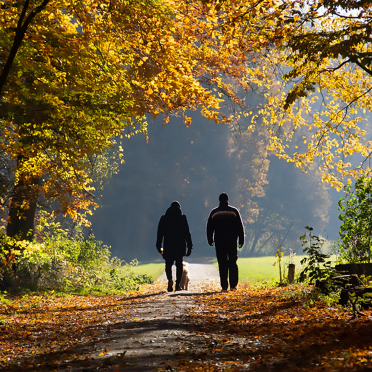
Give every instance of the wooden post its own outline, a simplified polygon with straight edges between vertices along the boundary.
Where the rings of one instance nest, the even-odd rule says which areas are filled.
[[[290,284],[294,282],[295,270],[295,264],[289,264],[288,267],[288,281]]]

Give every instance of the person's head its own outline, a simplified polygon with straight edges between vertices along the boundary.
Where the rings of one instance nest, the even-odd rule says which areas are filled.
[[[219,202],[222,203],[228,203],[228,195],[225,193],[221,193],[219,197]]]
[[[177,201],[173,201],[168,209],[167,208],[166,215],[170,215],[175,216],[182,215],[181,206],[179,202]]]
[[[171,207],[174,208],[182,209],[181,208],[180,203],[178,201],[174,201],[171,203]]]

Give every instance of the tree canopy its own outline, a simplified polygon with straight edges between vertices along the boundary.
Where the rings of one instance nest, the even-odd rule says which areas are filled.
[[[6,170],[12,169],[7,190],[2,196],[2,207],[9,209],[8,234],[26,237],[33,224],[26,221],[33,220],[36,202],[42,197],[49,200],[57,200],[62,212],[84,220],[84,212],[94,206],[94,180],[107,174],[107,160],[113,153],[120,160],[122,145],[117,142],[120,137],[146,131],[146,114],[155,117],[162,115],[167,123],[170,115],[181,115],[187,127],[192,121],[187,111],[199,108],[205,117],[220,123],[247,117],[246,126],[249,131],[260,125],[267,130],[269,141],[267,149],[305,169],[318,157],[322,160],[321,169],[324,181],[340,188],[344,177],[357,177],[370,167],[366,161],[372,149],[362,114],[370,109],[369,39],[370,1],[340,1],[337,6],[327,0],[282,2],[275,0],[191,1],[169,0],[91,1],[87,3],[75,0],[27,0],[17,2],[4,1],[0,8],[0,147],[0,156],[7,161]],[[257,89],[267,96],[254,115],[239,94],[243,91]],[[227,98],[236,105],[234,114],[227,113],[220,104]],[[363,165],[355,164],[354,155],[360,156]]]
[[[257,10],[262,17],[262,11],[251,3],[241,10],[242,1],[237,1],[231,8],[224,5],[219,12],[215,5],[174,1],[126,1],[110,2],[94,1],[84,4],[79,1],[30,1],[16,3],[6,2],[0,8],[1,56],[1,103],[0,110],[2,138],[1,149],[7,158],[15,160],[12,193],[8,195],[9,205],[3,197],[3,206],[10,207],[8,233],[12,235],[22,232],[24,238],[33,223],[22,226],[15,222],[33,219],[36,201],[41,196],[59,201],[61,211],[75,218],[94,204],[91,165],[96,163],[97,157],[104,157],[115,144],[117,137],[146,131],[145,114],[166,116],[181,114],[188,126],[192,120],[184,112],[201,107],[203,115],[218,122],[226,122],[227,118],[220,107],[221,96],[226,95],[234,101],[240,102],[231,85],[222,78],[229,76],[246,89],[252,71],[246,63],[249,57],[260,44],[267,45],[267,40],[247,31],[248,19],[254,19],[253,28],[261,29],[259,23],[262,19],[256,16]],[[266,8],[275,5],[271,0],[266,0]]]
[[[283,54],[279,58],[284,68],[281,94],[271,100],[272,108],[267,108],[268,124],[276,123],[286,135],[279,137],[273,129],[272,144],[277,152],[282,153],[283,157],[305,168],[317,157],[323,161],[322,169],[324,181],[329,182],[338,188],[342,188],[342,178],[352,177],[357,178],[366,172],[370,172],[369,160],[372,148],[372,144],[367,128],[371,106],[371,18],[372,6],[371,1],[357,1],[301,0],[281,4],[285,14],[282,22],[287,32],[283,33],[283,39],[276,43]],[[308,134],[302,133],[303,145],[294,147],[284,142],[291,139],[300,126],[308,130]]]

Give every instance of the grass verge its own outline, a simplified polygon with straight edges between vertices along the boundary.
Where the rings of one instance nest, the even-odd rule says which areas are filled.
[[[274,256],[263,256],[265,257],[238,258],[239,276],[239,282],[251,282],[255,283],[265,281],[280,281],[279,270],[279,266]],[[164,272],[164,262],[159,263],[152,263],[140,264],[131,268],[134,273],[139,275],[146,274],[150,276],[155,280],[159,278]],[[289,260],[289,257],[284,256],[281,262],[281,266],[283,277],[287,276]],[[296,266],[296,274],[299,274],[302,269],[300,262],[305,256],[303,255],[295,255],[294,262]],[[218,270],[218,265],[213,256],[210,260],[205,259],[206,262],[214,262],[213,264]],[[331,256],[334,261],[336,256]]]
[[[131,267],[131,269],[134,273],[135,274],[141,275],[145,274],[152,277],[154,281],[155,280],[157,279],[164,273],[165,269],[165,265],[163,261],[162,263],[153,263],[141,264],[134,266]]]
[[[276,257],[270,256],[263,256],[265,257],[238,258],[239,276],[239,282],[247,282],[276,281],[280,281],[279,266]],[[292,263],[294,263],[296,275],[299,275],[303,268],[300,262],[306,255],[296,255],[293,259]],[[284,279],[288,274],[288,266],[290,262],[288,256],[284,256],[281,261],[282,278]],[[336,260],[336,256],[331,256],[331,260],[335,262]]]

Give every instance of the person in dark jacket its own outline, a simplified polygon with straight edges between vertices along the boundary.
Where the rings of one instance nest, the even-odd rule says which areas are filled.
[[[178,201],[174,201],[163,216],[161,216],[158,227],[156,245],[157,249],[162,255],[165,260],[165,270],[168,281],[168,292],[172,292],[173,290],[172,267],[175,261],[176,267],[176,283],[175,290],[177,291],[181,290],[180,284],[183,271],[183,256],[190,256],[192,249],[192,240],[186,215],[182,214],[180,203]]]
[[[227,290],[230,283],[230,290],[236,290],[238,282],[237,245],[238,243],[240,249],[244,244],[244,229],[240,214],[238,210],[228,204],[228,196],[225,192],[219,195],[219,207],[213,209],[210,213],[207,223],[207,240],[209,245],[211,246],[215,245],[217,261],[218,261],[221,286],[223,291]]]

